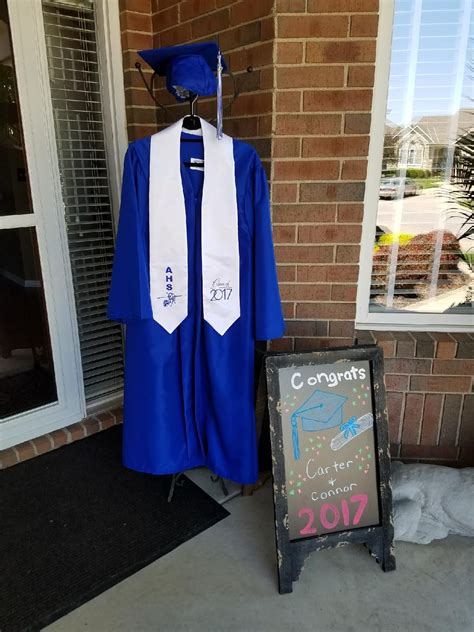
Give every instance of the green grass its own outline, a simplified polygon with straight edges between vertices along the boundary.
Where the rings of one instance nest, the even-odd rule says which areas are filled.
[[[437,177],[432,177],[430,178],[418,178],[416,179],[416,183],[418,184],[424,189],[439,187],[442,183],[443,181],[441,178]]]

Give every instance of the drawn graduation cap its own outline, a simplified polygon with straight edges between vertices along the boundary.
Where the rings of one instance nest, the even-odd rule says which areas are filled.
[[[217,124],[218,138],[222,138],[222,72],[227,71],[227,66],[216,42],[204,42],[163,48],[138,51],[143,60],[147,62],[158,76],[166,76],[166,85],[169,92],[179,101],[190,100],[199,96],[211,96],[217,93]]]
[[[295,460],[299,460],[300,456],[298,429],[298,419],[301,419],[301,426],[303,431],[323,431],[333,427],[341,425],[343,418],[343,406],[347,399],[347,397],[341,395],[315,390],[311,396],[296,410],[291,414],[293,451]]]

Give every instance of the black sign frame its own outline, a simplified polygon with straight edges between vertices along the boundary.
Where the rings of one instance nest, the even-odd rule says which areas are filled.
[[[293,582],[298,580],[306,558],[311,552],[341,546],[352,543],[364,544],[385,572],[395,570],[396,566],[393,547],[394,530],[392,512],[392,496],[390,480],[390,457],[387,414],[385,395],[383,360],[382,350],[375,345],[361,345],[352,347],[336,348],[311,352],[267,354],[265,362],[268,392],[268,404],[270,419],[270,432],[273,468],[273,487],[279,590],[281,594],[293,592]],[[366,360],[370,365],[370,381],[372,389],[374,420],[374,433],[378,482],[380,523],[377,525],[321,535],[311,536],[305,539],[290,540],[287,488],[285,473],[285,459],[281,415],[278,410],[280,398],[279,369],[284,368],[314,366],[342,361],[357,361]]]

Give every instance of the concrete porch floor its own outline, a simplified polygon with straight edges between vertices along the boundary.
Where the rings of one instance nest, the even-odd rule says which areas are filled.
[[[309,558],[292,594],[280,596],[277,590],[271,487],[267,486],[249,498],[238,497],[227,504],[231,516],[46,628],[50,632],[82,632],[86,629],[95,632],[281,632],[472,632],[474,628],[474,543],[472,539],[453,536],[429,545],[397,543],[396,552],[398,570],[385,575],[363,547],[354,546],[312,554]]]

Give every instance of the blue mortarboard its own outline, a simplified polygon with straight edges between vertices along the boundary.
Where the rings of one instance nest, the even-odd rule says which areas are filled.
[[[214,74],[218,69],[218,62],[219,48],[215,42],[205,42],[203,43],[191,44],[139,51],[138,53],[153,69],[158,76],[166,76],[167,90],[179,100],[184,100],[189,97],[189,92],[201,96],[211,96],[217,92],[217,80]],[[225,61],[221,58],[222,68],[225,72],[226,68]]]
[[[311,396],[296,410],[291,414],[292,434],[293,448],[295,460],[299,460],[300,456],[298,432],[298,418],[301,419],[302,430],[307,431],[321,431],[341,425],[343,417],[343,412],[342,408],[347,399],[347,397],[336,394],[315,390]]]
[[[218,97],[218,117],[217,126],[219,131],[222,124],[222,73],[227,67],[216,42],[206,42],[154,49],[144,50],[137,52],[153,69],[157,75],[166,77],[167,90],[179,101],[184,101],[192,95],[205,96],[211,96],[217,93]]]

